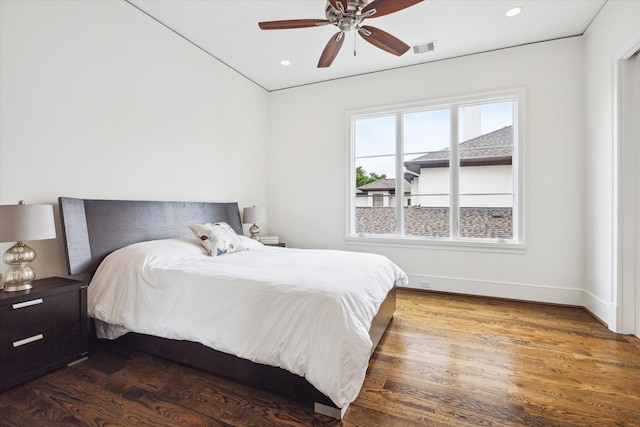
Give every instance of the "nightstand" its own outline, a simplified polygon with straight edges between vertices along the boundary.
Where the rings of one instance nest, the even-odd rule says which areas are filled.
[[[87,282],[58,277],[33,280],[33,288],[27,291],[9,292],[0,291],[0,358],[2,365],[0,372],[0,392],[80,360],[87,358],[88,350]]]
[[[278,243],[272,243],[274,244],[266,243],[263,245],[267,246],[282,247],[286,247],[286,244],[282,242]]]

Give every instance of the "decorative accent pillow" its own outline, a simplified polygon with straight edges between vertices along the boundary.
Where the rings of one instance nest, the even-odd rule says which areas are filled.
[[[210,256],[216,256],[244,250],[248,249],[233,229],[227,223],[221,222],[219,223],[193,224],[188,226],[204,247],[208,252]]]

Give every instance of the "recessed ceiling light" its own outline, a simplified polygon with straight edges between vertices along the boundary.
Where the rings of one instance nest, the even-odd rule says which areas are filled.
[[[510,9],[504,14],[508,17],[514,17],[518,15],[522,10],[522,8],[520,7],[515,7]]]
[[[282,63],[280,64],[284,66],[288,66],[292,63],[288,60],[284,59],[279,63]]]

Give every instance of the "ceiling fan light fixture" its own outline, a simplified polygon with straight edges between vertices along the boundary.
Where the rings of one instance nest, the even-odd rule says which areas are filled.
[[[332,24],[338,28],[339,32],[331,38],[325,47],[318,63],[318,68],[325,68],[330,66],[338,53],[344,41],[344,33],[349,31],[354,30],[369,43],[380,49],[400,57],[409,50],[410,46],[388,33],[375,27],[361,25],[366,18],[375,18],[397,12],[419,3],[425,0],[327,0],[325,11],[326,19],[299,19],[258,22],[259,27],[263,30],[277,30],[316,27],[322,25]]]
[[[510,9],[505,13],[505,16],[510,17],[514,17],[520,14],[522,10],[522,8],[520,7],[514,7]]]

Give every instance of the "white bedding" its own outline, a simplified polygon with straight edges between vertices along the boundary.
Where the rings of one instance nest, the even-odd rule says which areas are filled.
[[[309,250],[267,247],[243,237],[250,249],[217,257],[209,257],[196,239],[169,239],[138,243],[116,251],[108,256],[99,267],[88,288],[88,308],[90,316],[115,326],[108,330],[98,330],[101,337],[113,338],[130,331],[174,339],[196,341],[212,348],[260,363],[280,367],[304,377],[339,407],[344,407],[356,398],[364,380],[372,345],[368,332],[373,318],[393,284],[405,284],[406,274],[387,258],[379,255],[329,250]]]

